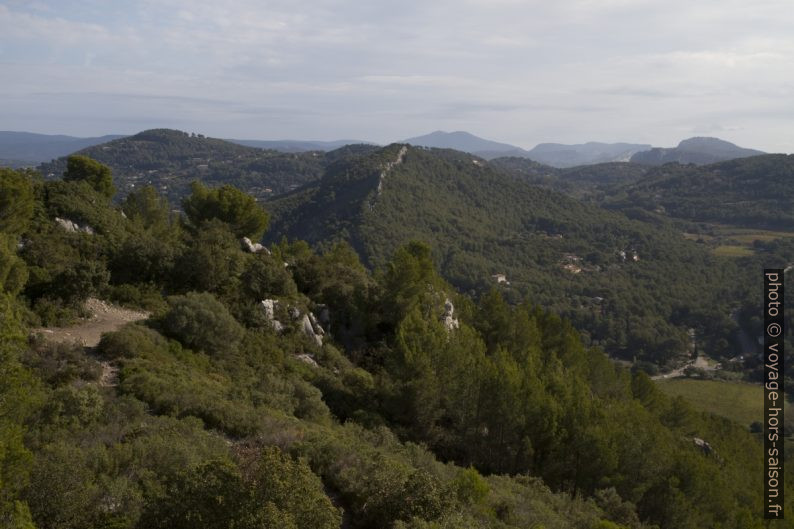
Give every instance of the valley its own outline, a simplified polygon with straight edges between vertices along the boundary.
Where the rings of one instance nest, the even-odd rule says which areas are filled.
[[[57,527],[67,517],[89,526],[172,527],[183,509],[206,510],[192,487],[224,500],[205,512],[240,521],[251,512],[307,527],[401,527],[408,523],[443,523],[445,527],[621,527],[647,529],[663,524],[686,529],[720,523],[740,529],[760,499],[748,491],[746,476],[757,473],[760,365],[750,337],[760,334],[755,274],[759,266],[794,263],[794,238],[767,216],[746,224],[742,211],[759,212],[772,193],[757,192],[753,200],[730,205],[733,217],[710,221],[675,201],[698,202],[697,175],[717,175],[732,194],[742,177],[789,158],[749,159],[736,165],[648,167],[622,162],[557,169],[516,157],[487,160],[462,151],[405,145],[349,145],[327,152],[282,153],[166,130],[153,130],[88,148],[78,156],[42,165],[43,174],[3,169],[1,182],[12,201],[0,202],[4,265],[1,338],[9,345],[13,382],[2,389],[32,411],[19,423],[30,439],[16,449],[36,456],[27,484],[15,490],[41,527]],[[69,458],[85,458],[104,450],[109,466],[76,465],[81,473],[53,481]],[[290,502],[261,484],[279,471]],[[664,182],[683,177],[691,192],[683,198]],[[22,380],[37,380],[38,393],[24,396]],[[120,507],[100,507],[109,495]],[[90,491],[75,500],[67,490]],[[95,485],[111,480],[119,489]]]

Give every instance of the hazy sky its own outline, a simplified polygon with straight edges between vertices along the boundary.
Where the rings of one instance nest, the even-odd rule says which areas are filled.
[[[438,1],[230,0],[206,2],[201,0],[0,0],[0,129],[85,135],[134,132],[153,127],[170,127],[220,137],[263,139],[365,139],[384,143],[437,130],[460,130],[529,148],[539,142],[628,141],[670,146],[687,137],[707,134],[768,151],[794,152],[794,6],[790,0],[480,0]]]

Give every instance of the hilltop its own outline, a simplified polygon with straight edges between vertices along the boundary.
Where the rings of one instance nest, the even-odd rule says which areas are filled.
[[[335,150],[350,145],[356,145],[360,144],[369,145],[373,145],[372,142],[357,140],[334,140],[328,141],[306,140],[248,140],[228,139],[225,141],[245,146],[263,149],[285,152],[291,152],[328,151]]]
[[[95,159],[110,167],[121,196],[142,185],[153,185],[166,195],[176,205],[188,192],[190,181],[200,180],[213,185],[230,184],[243,188],[260,200],[291,190],[322,175],[325,154],[319,152],[297,153],[284,153],[239,145],[226,141],[169,129],[152,129],[134,135],[84,149],[76,152]],[[60,177],[66,166],[66,158],[60,158],[39,168],[46,178]]]
[[[566,168],[590,164],[597,164],[611,162],[628,162],[636,153],[650,149],[652,145],[642,144],[587,142],[583,144],[577,144],[541,143],[526,153],[526,157],[544,164],[561,168]]]
[[[414,239],[430,243],[443,276],[466,292],[482,292],[497,286],[516,299],[525,297],[568,316],[593,339],[617,355],[625,351],[664,364],[687,352],[684,327],[695,326],[702,330],[705,341],[727,322],[728,308],[709,305],[705,300],[725,287],[715,283],[696,289],[690,279],[731,264],[718,262],[694,243],[682,239],[680,233],[663,223],[647,224],[527,183],[488,165],[484,160],[456,151],[392,145],[366,155],[330,164],[321,179],[266,204],[273,214],[268,240],[303,239],[322,249],[341,239],[350,243],[368,265],[379,268],[399,245]],[[685,310],[692,316],[676,321],[672,313]]]
[[[761,151],[739,147],[734,144],[717,138],[703,137],[694,137],[681,141],[676,148],[655,148],[635,154],[631,157],[630,162],[648,165],[662,165],[667,163],[676,162],[682,164],[692,164],[703,165],[722,161],[765,154]]]
[[[615,189],[612,195],[604,200],[606,205],[623,209],[640,207],[650,212],[662,212],[667,216],[693,221],[721,223],[747,227],[789,230],[794,223],[794,155],[775,154],[736,159],[704,166],[669,164],[649,170],[645,177]]]
[[[406,139],[400,142],[420,147],[451,149],[474,154],[486,159],[500,156],[515,155],[520,155],[525,152],[520,147],[485,139],[464,131],[447,132],[443,131],[436,131],[425,135]]]

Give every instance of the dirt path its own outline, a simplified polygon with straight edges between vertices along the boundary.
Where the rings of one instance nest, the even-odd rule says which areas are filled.
[[[651,379],[656,380],[662,379],[684,377],[684,372],[688,367],[692,367],[704,370],[705,371],[713,371],[718,368],[719,364],[711,364],[705,356],[699,355],[696,360],[687,362],[686,364],[668,373],[652,376]]]
[[[76,342],[86,347],[92,348],[97,346],[103,333],[111,332],[128,323],[148,318],[149,313],[126,309],[91,297],[85,304],[85,308],[92,314],[91,318],[84,320],[73,326],[67,327],[52,327],[32,329],[31,334],[40,334],[45,340],[59,343],[68,342]]]

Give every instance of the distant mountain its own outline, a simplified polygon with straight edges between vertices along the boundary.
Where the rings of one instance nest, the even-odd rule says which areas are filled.
[[[326,162],[326,156],[320,153],[285,153],[244,146],[226,141],[169,129],[152,129],[138,134],[80,150],[79,153],[95,159],[111,167],[120,198],[137,186],[151,184],[177,205],[188,192],[192,180],[200,180],[211,185],[231,184],[246,190],[261,200],[296,188],[321,176]],[[67,159],[61,158],[50,163],[42,164],[40,169],[45,178],[55,178],[63,174]]]
[[[564,168],[582,165],[612,162],[628,162],[635,153],[652,148],[652,146],[644,144],[588,142],[584,144],[574,144],[570,145],[554,143],[541,143],[526,153],[526,157],[541,163],[555,167]]]
[[[682,164],[691,164],[704,165],[734,159],[766,154],[761,151],[739,147],[732,143],[717,138],[703,137],[694,137],[681,141],[676,148],[654,148],[643,152],[639,152],[631,157],[631,162],[647,165],[661,165],[667,163],[676,162]]]
[[[463,131],[451,132],[438,131],[425,135],[407,139],[401,142],[415,146],[435,148],[450,149],[471,153],[489,159],[501,156],[520,156],[526,153],[522,148],[512,145],[484,139]]]
[[[527,158],[545,165],[560,168],[572,167],[581,165],[611,162],[628,162],[632,155],[640,151],[650,149],[652,145],[640,144],[618,143],[611,144],[594,142],[570,145],[551,143],[543,143],[528,151],[516,146],[484,139],[463,131],[453,132],[437,131],[427,135],[407,139],[402,142],[417,146],[453,149],[474,154],[487,160],[504,157]]]
[[[62,135],[48,135],[24,132],[0,131],[0,160],[7,161],[9,165],[27,165],[49,161],[85,148],[124,137],[120,135],[110,135],[85,138]]]
[[[414,239],[430,243],[440,270],[447,279],[466,292],[483,292],[500,284],[512,299],[527,299],[565,315],[610,352],[636,354],[655,361],[672,357],[686,349],[686,317],[672,325],[666,312],[672,307],[693,307],[703,302],[689,278],[706,276],[718,266],[711,255],[664,222],[655,225],[629,220],[623,216],[531,184],[481,159],[459,151],[421,148],[395,144],[328,164],[322,178],[266,203],[273,216],[266,242],[303,239],[322,250],[341,240],[350,243],[367,265],[376,268],[385,264],[398,246]],[[555,171],[536,165],[527,169],[531,177],[554,177]],[[670,262],[681,263],[678,268],[669,266]]]
[[[245,146],[287,152],[330,151],[349,145],[363,144],[368,145],[375,145],[371,142],[358,140],[313,141],[297,140],[248,140],[228,139],[225,141]]]

